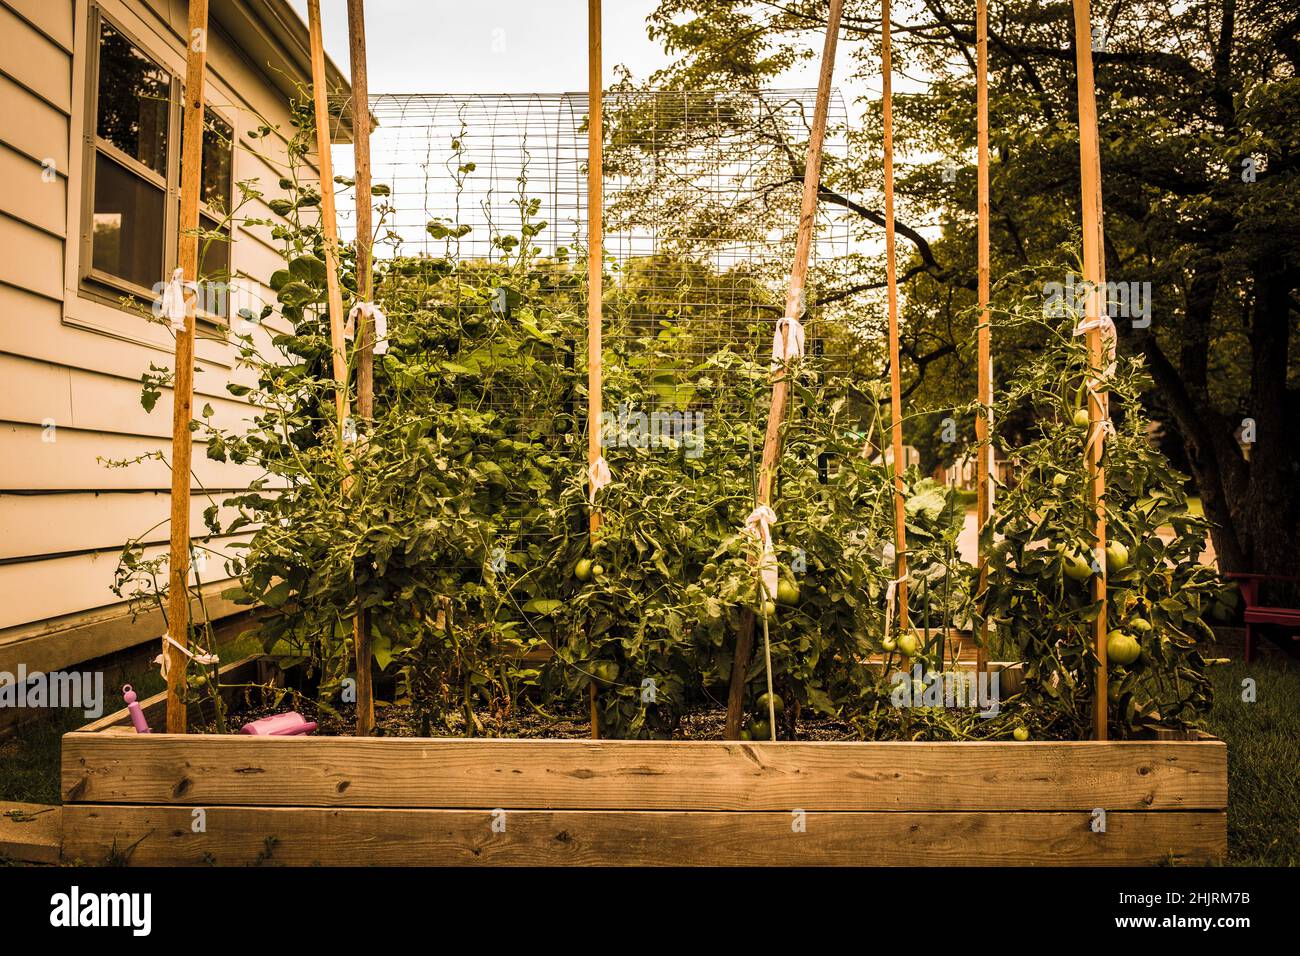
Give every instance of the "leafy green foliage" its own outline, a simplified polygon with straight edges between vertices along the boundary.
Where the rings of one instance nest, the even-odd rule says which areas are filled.
[[[252,535],[230,570],[241,578],[236,597],[269,609],[259,628],[265,648],[293,648],[317,673],[321,706],[336,706],[351,664],[352,620],[363,610],[370,620],[376,666],[396,679],[395,700],[411,703],[426,732],[491,733],[520,704],[581,703],[593,687],[603,733],[628,737],[671,736],[690,707],[724,697],[736,634],[749,614],[760,619],[746,702],[757,715],[768,653],[787,733],[803,711],[839,717],[873,739],[1003,738],[1026,723],[1039,735],[1074,736],[1085,732],[1092,661],[1086,623],[1099,612],[1082,586],[1063,575],[1063,551],[1088,550],[1089,511],[1078,474],[1082,435],[1069,424],[1082,376],[1080,346],[1056,329],[1056,347],[1038,355],[1005,401],[1040,424],[1042,435],[1019,450],[1020,481],[1006,492],[983,541],[991,556],[991,581],[979,611],[972,602],[972,571],[955,554],[965,512],[955,491],[911,472],[903,480],[912,633],[886,632],[888,594],[894,573],[892,469],[869,454],[887,445],[882,386],[830,365],[815,350],[790,369],[792,398],[782,435],[774,540],[784,598],[774,606],[760,599],[757,540],[746,532],[774,372],[764,355],[772,293],[744,269],[731,273],[672,256],[620,264],[611,282],[607,320],[616,330],[604,352],[602,442],[614,481],[594,495],[601,527],[590,533],[585,424],[584,276],[567,256],[538,259],[536,203],[520,198],[518,232],[495,234],[493,262],[456,257],[460,224],[435,219],[429,231],[447,242],[447,257],[396,255],[378,260],[374,296],[389,318],[388,351],[374,360],[374,421],[336,420],[322,237],[313,221],[317,192],[291,175],[281,181],[288,223],[273,226],[286,265],[270,279],[277,299],[253,329],[228,333],[238,352],[239,380],[228,389],[253,407],[252,422],[224,429],[207,408],[192,426],[210,458],[257,466],[264,474],[246,490],[203,514],[211,533]],[[1209,701],[1196,642],[1218,582],[1195,562],[1205,525],[1186,513],[1180,478],[1150,446],[1135,402],[1146,382],[1129,361],[1109,383],[1120,429],[1107,445],[1110,521],[1128,550],[1128,568],[1113,577],[1113,627],[1140,613],[1153,625],[1138,662],[1116,677],[1115,732],[1124,736],[1156,723],[1193,723]],[[924,670],[943,670],[946,630],[972,627],[980,612],[993,620],[1002,650],[1025,663],[1026,686],[994,721],[966,711],[890,706],[892,671],[903,653]],[[648,276],[676,275],[675,302],[699,292],[702,305],[667,309]],[[346,311],[357,295],[351,250],[341,264]],[[745,336],[720,337],[713,301],[727,301],[726,323]],[[144,380],[143,402],[152,404],[163,381],[155,368]],[[124,571],[144,579],[157,572],[137,558]]]
[[[1102,607],[1092,596],[1091,579],[1107,558],[1098,555],[1082,457],[1089,430],[1073,423],[1073,416],[1085,403],[1086,349],[1069,327],[1025,313],[1006,316],[1006,323],[1035,322],[1052,345],[1019,372],[1017,387],[1004,397],[1007,407],[1032,406],[1039,436],[1015,449],[1018,478],[998,496],[993,519],[981,532],[981,546],[989,556],[989,583],[982,605],[1001,653],[1024,662],[1027,701],[1033,707],[1038,731],[1082,736],[1090,725],[1095,660],[1091,627]],[[1109,689],[1112,730],[1121,737],[1152,726],[1194,726],[1210,706],[1210,686],[1199,647],[1214,637],[1204,617],[1225,590],[1214,569],[1198,563],[1208,535],[1205,520],[1188,513],[1185,480],[1152,445],[1138,397],[1148,384],[1141,360],[1123,358],[1105,384],[1116,432],[1104,442],[1107,542],[1118,542],[1127,553],[1127,561],[1112,560],[1107,575],[1108,631],[1119,630],[1138,638],[1143,654],[1132,666],[1111,666]]]

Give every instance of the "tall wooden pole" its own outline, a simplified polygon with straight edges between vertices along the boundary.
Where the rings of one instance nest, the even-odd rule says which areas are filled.
[[[370,123],[364,13],[364,0],[347,0],[351,74],[353,139],[354,143],[356,230],[355,248],[358,301],[369,302],[373,294],[373,279],[371,263],[372,227],[370,143]],[[358,609],[354,626],[357,684],[357,735],[366,737],[374,731],[374,707],[371,668],[372,653],[367,611]],[[359,312],[355,331],[357,346],[357,404],[359,419],[368,424],[373,420],[373,364],[374,330],[367,316]],[[358,443],[364,439],[358,429]]]
[[[814,229],[825,133],[827,123],[836,49],[843,4],[842,0],[831,0],[820,68],[816,100],[805,165],[801,206],[784,316],[799,320],[804,310],[804,293]],[[790,393],[787,367],[781,366],[774,381],[755,498],[759,505],[770,505],[781,451],[781,433]],[[755,621],[752,611],[746,610],[742,614],[734,652],[724,736],[728,739],[738,739],[741,728],[747,674],[752,654]],[[783,336],[787,334],[787,326],[782,327]]]
[[[977,255],[979,314],[977,336],[977,398],[979,409],[976,419],[977,457],[977,526],[982,530],[991,518],[993,485],[991,478],[993,455],[991,437],[993,433],[990,289],[990,193],[987,28],[987,0],[977,0],[976,11],[977,78]],[[976,651],[978,672],[984,670],[987,662],[988,623],[981,622]],[[982,594],[986,588],[988,575],[986,556],[981,548],[978,558],[978,592]]]
[[[341,435],[348,412],[348,378],[342,298],[339,278],[338,231],[330,141],[330,120],[319,0],[308,0],[308,12],[312,78],[321,199],[321,217],[326,265],[328,315],[335,384],[336,416]]]
[[[891,433],[892,472],[895,491],[895,520],[897,628],[900,634],[909,628],[905,501],[904,478],[905,462],[902,429],[900,353],[898,318],[898,303],[895,237],[892,107],[890,0],[882,0],[882,109],[886,258],[892,428]]]
[[[190,606],[188,583],[190,560],[190,539],[189,535],[192,445],[191,423],[194,368],[195,298],[188,295],[183,328],[176,331],[173,385],[172,462],[171,476],[168,629],[170,640],[183,647],[188,645]],[[204,91],[209,0],[190,0],[188,12],[188,48],[183,110],[183,140],[178,251],[178,265],[186,282],[198,282],[199,208],[204,120]],[[163,647],[168,674],[166,723],[167,733],[186,733],[187,715],[184,699],[187,657],[170,642]]]
[[[1089,364],[1088,377],[1089,442],[1086,447],[1089,499],[1094,508],[1096,547],[1094,563],[1096,569],[1091,581],[1093,597],[1101,606],[1093,625],[1093,639],[1098,663],[1094,691],[1094,735],[1096,740],[1106,740],[1108,736],[1107,658],[1106,641],[1108,615],[1105,561],[1106,528],[1104,503],[1105,477],[1101,461],[1104,443],[1100,431],[1108,417],[1107,398],[1101,390],[1100,371],[1103,366],[1103,337],[1099,322],[1105,308],[1103,293],[1105,280],[1100,160],[1092,52],[1092,36],[1089,0],[1074,0],[1074,10],[1080,143],[1083,255],[1084,280],[1091,285],[1085,312],[1090,325],[1086,338]]]
[[[588,300],[587,304],[588,348],[588,475],[601,455],[603,282],[603,114],[602,29],[600,0],[588,0],[589,54],[588,174],[587,179],[588,201]],[[589,685],[591,737],[599,738],[597,690],[594,682]],[[590,531],[593,536],[600,528],[600,514],[593,505],[590,515]]]

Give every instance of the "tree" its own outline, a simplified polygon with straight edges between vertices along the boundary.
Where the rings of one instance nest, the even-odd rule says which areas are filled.
[[[1150,319],[1117,316],[1121,350],[1143,355],[1156,385],[1143,400],[1178,436],[1202,498],[1222,568],[1276,573],[1293,570],[1300,537],[1300,446],[1287,427],[1300,409],[1300,266],[1296,252],[1300,231],[1300,10],[1284,0],[1213,0],[1184,6],[1117,0],[1094,8],[1094,40],[1106,221],[1106,278],[1150,291]],[[895,71],[926,81],[919,91],[895,94],[895,140],[911,160],[898,169],[898,234],[911,248],[903,262],[905,386],[914,404],[952,405],[952,395],[973,395],[974,204],[974,2],[916,0],[895,8]],[[1008,302],[1043,292],[1044,275],[1062,280],[1077,254],[1079,187],[1072,11],[1070,3],[1005,0],[990,10],[993,255],[996,300]],[[823,0],[718,4],[709,0],[663,0],[649,19],[649,34],[678,59],[650,84],[685,89],[759,89],[813,51],[818,32],[825,29],[827,4]],[[827,164],[821,198],[856,215],[863,242],[878,236],[881,224],[878,102],[866,102],[867,121],[851,132],[849,161]],[[838,71],[842,82],[878,88],[880,21],[878,4],[848,0],[841,30],[851,67]],[[878,266],[868,265],[813,301],[869,310],[881,282]],[[1005,334],[995,336],[996,369],[1003,380],[1036,341]],[[938,233],[919,224],[939,219]]]

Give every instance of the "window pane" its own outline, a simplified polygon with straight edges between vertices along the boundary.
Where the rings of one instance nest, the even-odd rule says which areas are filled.
[[[206,109],[202,163],[202,202],[215,210],[228,212],[231,197],[232,171],[233,129],[212,110]]]
[[[199,276],[204,282],[204,293],[200,305],[202,313],[225,320],[229,319],[230,248],[229,233],[225,225],[216,221],[204,214],[200,214],[199,223],[202,233],[199,238]]]
[[[170,76],[142,53],[109,24],[103,23],[101,33],[98,96],[97,135],[165,177],[167,162],[167,133],[171,85]]]
[[[205,215],[200,215],[200,229],[204,231],[199,240],[200,260],[199,272],[202,277],[229,281],[230,249],[228,232],[224,226]],[[219,237],[212,233],[220,233]]]
[[[163,191],[124,169],[97,151],[94,196],[92,258],[94,268],[148,288],[163,279],[163,240],[165,197]]]

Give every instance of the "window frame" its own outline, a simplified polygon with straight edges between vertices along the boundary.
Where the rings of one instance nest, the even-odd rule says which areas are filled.
[[[150,307],[157,297],[156,291],[94,267],[93,249],[95,194],[98,158],[101,154],[124,171],[163,191],[163,254],[158,281],[165,282],[177,266],[178,255],[183,77],[158,56],[154,48],[96,3],[89,4],[88,15],[85,104],[81,186],[78,273],[78,291],[81,296],[124,312],[132,308],[121,301],[125,295],[135,304]],[[102,29],[107,23],[169,78],[165,177],[99,136],[98,121]],[[226,213],[220,216],[200,198],[199,212],[222,225],[228,231],[229,282],[237,275],[235,251],[238,223],[226,220],[234,206],[236,187],[235,164],[238,129],[237,119],[205,98],[205,107],[230,128],[231,171]],[[195,317],[198,323],[213,329],[231,320],[200,310]]]

